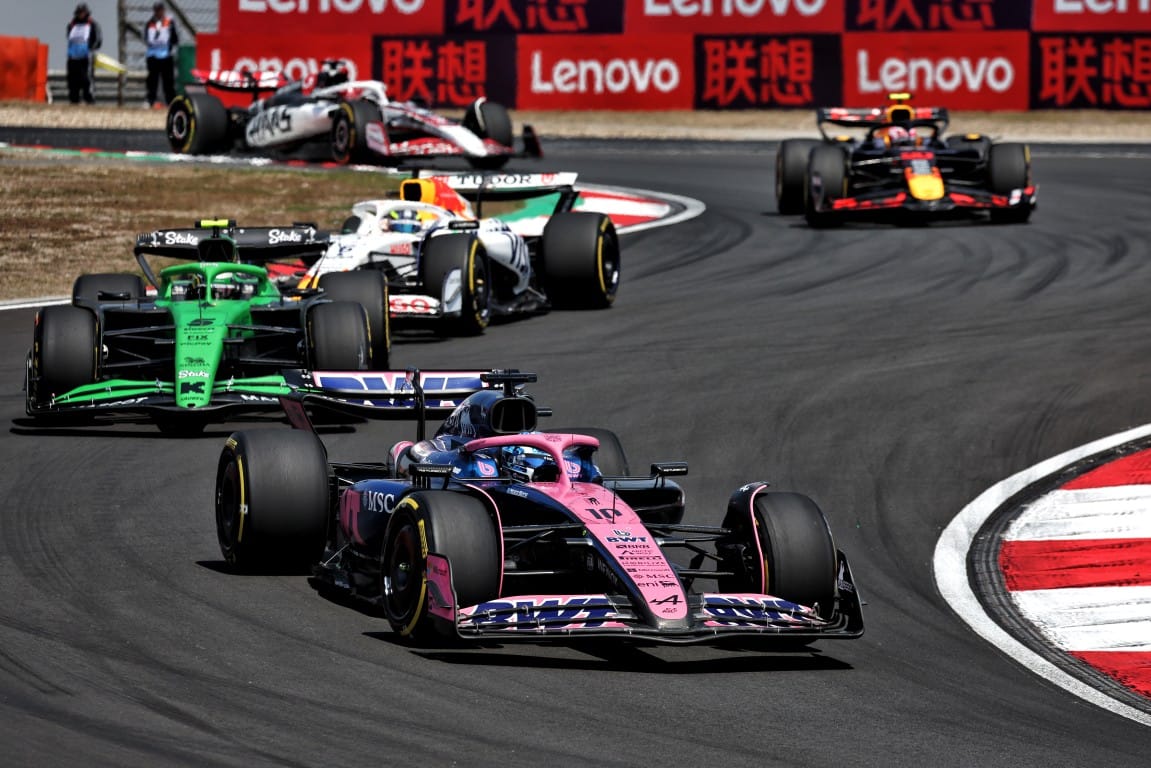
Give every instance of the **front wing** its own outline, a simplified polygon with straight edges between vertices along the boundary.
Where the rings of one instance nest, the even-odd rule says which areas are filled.
[[[766,594],[724,593],[689,593],[689,620],[685,625],[660,627],[644,621],[633,608],[627,595],[619,594],[516,595],[492,600],[473,606],[457,606],[449,562],[444,556],[429,552],[426,581],[428,613],[449,626],[462,638],[476,640],[540,640],[614,636],[670,644],[693,644],[713,642],[732,637],[828,639],[856,639],[864,633],[861,605],[846,559],[840,554],[840,606],[832,617],[823,620],[813,609]]]
[[[192,409],[176,405],[177,387],[203,385],[197,381],[182,381],[178,382],[154,380],[111,379],[81,386],[39,403],[29,395],[25,409],[30,416],[66,415],[143,414],[162,412],[203,413],[222,418],[230,412],[280,411],[279,397],[292,392],[281,375],[268,376],[220,380],[212,384],[210,405]]]
[[[978,211],[1033,209],[1037,203],[1037,186],[1032,185],[1015,191],[1008,195],[1000,195],[987,190],[972,188],[949,188],[938,200],[921,200],[914,197],[904,188],[878,190],[855,196],[820,201],[814,208],[815,213],[833,216],[844,216],[876,214],[883,212],[901,212],[930,215],[945,215],[951,213],[967,213]]]

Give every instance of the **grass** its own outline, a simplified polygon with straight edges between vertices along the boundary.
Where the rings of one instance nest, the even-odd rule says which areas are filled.
[[[300,221],[314,222],[322,229],[337,229],[357,200],[385,197],[399,182],[381,174],[339,170],[302,171],[131,163],[95,159],[63,162],[35,159],[0,148],[0,200],[4,200],[0,223],[0,300],[69,295],[74,279],[83,272],[139,272],[132,251],[137,234],[157,229],[187,227],[202,217],[230,218],[242,225],[271,226]]]

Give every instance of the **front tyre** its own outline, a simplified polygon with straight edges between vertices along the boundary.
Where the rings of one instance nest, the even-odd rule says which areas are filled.
[[[1031,173],[1029,145],[1018,143],[992,144],[989,154],[988,171],[991,191],[998,195],[1008,196],[1014,191],[1030,186]],[[1022,223],[1027,221],[1031,212],[1030,205],[1023,205],[1016,208],[991,210],[990,217],[994,223]]]
[[[725,569],[733,571],[736,575],[721,581],[720,588],[726,591],[746,591],[767,594],[809,607],[818,606],[818,614],[827,620],[835,612],[837,591],[837,556],[829,526],[822,512],[812,499],[799,493],[763,491],[754,484],[738,491],[731,498],[723,526],[733,532],[731,539],[720,543],[720,553]]]
[[[514,143],[514,137],[511,118],[507,110],[503,105],[480,98],[471,103],[466,111],[462,122],[463,126],[482,139],[489,139],[505,147],[512,148]],[[478,157],[469,157],[468,161],[475,168],[492,170],[502,168],[509,160],[509,155],[493,155]]]
[[[618,234],[610,218],[601,213],[565,212],[553,216],[545,226],[542,238],[542,277],[548,299],[554,307],[577,309],[600,309],[610,307],[615,300],[620,278],[621,258]]]
[[[31,380],[29,390],[31,402],[42,406],[51,396],[59,396],[77,387],[95,382],[99,372],[100,350],[96,316],[89,309],[68,305],[44,307],[37,316],[34,335]]]
[[[482,501],[455,491],[419,491],[406,497],[397,504],[387,527],[381,565],[383,603],[386,617],[393,630],[403,637],[422,642],[454,633],[454,627],[442,626],[428,611],[427,560],[429,552],[445,556],[450,564],[457,606],[462,607],[476,605],[498,597],[502,575],[502,551],[495,523]]]
[[[328,465],[323,445],[314,433],[294,430],[235,432],[227,441],[219,459],[216,483],[215,515],[220,550],[226,562],[236,570],[252,572],[303,572],[319,559],[324,547],[329,515]]]
[[[836,215],[826,209],[833,201],[847,196],[849,176],[847,153],[836,145],[819,145],[812,149],[809,157],[806,176],[806,199],[805,218],[810,227],[817,228],[825,228],[839,225],[841,221]]]
[[[807,172],[808,158],[813,148],[819,145],[818,140],[804,139],[789,139],[781,142],[776,156],[775,189],[778,210],[781,215],[798,215],[804,212],[805,177]]]
[[[369,346],[371,354],[369,370],[388,370],[390,363],[390,315],[387,283],[382,273],[374,270],[337,272],[323,274],[318,282],[324,296],[334,301],[359,303],[364,309],[368,320]]]
[[[446,317],[441,322],[447,335],[474,336],[482,334],[490,321],[491,282],[489,272],[489,262],[480,240],[472,235],[450,234],[430,237],[424,240],[421,249],[419,270],[421,283],[429,294],[440,299],[443,305],[450,297],[444,293],[445,279],[455,270],[459,270],[460,311],[458,316]]]
[[[175,153],[196,155],[217,152],[225,149],[228,135],[228,113],[220,99],[210,94],[202,93],[189,93],[176,96],[169,105],[166,128],[169,145]]]
[[[308,311],[306,336],[309,362],[313,370],[328,370],[361,371],[369,369],[370,351],[367,313],[359,303],[347,301],[317,303]]]
[[[368,123],[381,121],[380,110],[374,104],[364,101],[347,101],[341,102],[334,116],[330,136],[330,143],[333,160],[341,164],[357,163],[362,164],[370,162],[378,156],[368,145],[366,133]]]

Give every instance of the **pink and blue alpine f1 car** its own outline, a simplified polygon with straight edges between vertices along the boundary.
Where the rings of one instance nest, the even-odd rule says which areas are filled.
[[[311,373],[306,395],[283,402],[295,429],[240,432],[229,437],[219,462],[216,489],[217,530],[223,556],[234,569],[253,571],[310,569],[319,583],[379,607],[397,634],[420,643],[445,637],[505,641],[614,636],[668,643],[700,643],[735,636],[808,640],[862,636],[861,602],[845,555],[836,549],[827,521],[816,503],[804,495],[771,490],[766,482],[751,482],[733,493],[721,526],[684,524],[684,492],[673,478],[687,473],[685,462],[656,463],[648,475],[632,476],[618,436],[600,428],[537,429],[537,416],[551,415],[522,390],[536,375],[514,372],[425,372]],[[330,463],[305,408],[319,405],[361,413],[416,415],[418,439],[395,444],[381,462]],[[427,413],[451,412],[432,438],[423,435]]]

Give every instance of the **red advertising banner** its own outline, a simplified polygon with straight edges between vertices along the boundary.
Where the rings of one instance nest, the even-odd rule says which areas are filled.
[[[910,35],[894,33],[846,33],[843,37],[843,100],[845,106],[873,106],[884,101],[889,92],[910,91],[920,103],[929,102],[953,109],[984,110],[1026,110],[1029,102],[1029,33],[1020,31],[975,33],[933,32]]]
[[[1099,31],[1127,32],[1134,31],[1151,31],[1151,0],[1033,0],[1033,17],[1032,30],[1037,32],[1052,31],[1084,32]]]
[[[373,42],[373,77],[387,84],[389,97],[399,101],[417,100],[436,107],[465,107],[478,97],[484,96],[511,107],[516,97],[516,38],[511,36],[501,37],[424,37],[400,37],[376,37]]]
[[[843,32],[844,0],[627,0],[624,32],[630,34],[773,34]]]
[[[1024,0],[846,0],[846,31],[979,31],[1028,30],[1030,25],[1030,4]]]
[[[692,38],[686,35],[648,36],[633,35],[575,36],[542,36],[520,35],[517,44],[518,87],[515,105],[521,109],[667,110],[692,108],[694,90]]]
[[[571,34],[575,33],[594,34],[613,34],[623,32],[624,0],[530,0],[446,0],[445,30],[447,34]]]
[[[1151,35],[1097,34],[1066,34],[1062,35],[1035,35],[1032,40],[1033,56],[1032,92],[1031,107],[1037,109],[1074,108],[1118,109],[1151,109]]]
[[[307,37],[317,34],[341,34],[362,36],[365,44],[372,34],[443,34],[444,0],[219,0],[219,31],[225,34],[281,34],[293,36],[292,43],[305,43]]]
[[[763,36],[701,36],[695,38],[696,95],[695,106],[700,109],[803,108],[839,103],[842,66],[840,58],[839,35],[812,35],[783,37]]]
[[[199,69],[222,70],[283,71],[289,79],[297,80],[318,72],[323,59],[338,58],[348,61],[351,79],[372,79],[372,39],[365,35],[306,35],[291,39],[279,35],[223,34],[201,34],[197,36],[196,65]]]

